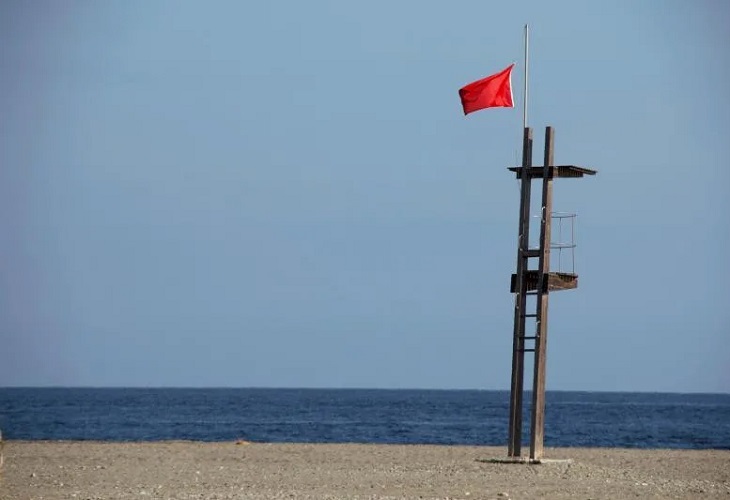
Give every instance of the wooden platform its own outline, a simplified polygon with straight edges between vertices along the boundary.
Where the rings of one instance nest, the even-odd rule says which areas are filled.
[[[547,291],[557,291],[577,288],[578,284],[578,275],[570,273],[550,272],[546,281],[548,287]],[[539,274],[537,270],[528,270],[526,273],[527,291],[534,291],[538,290]],[[510,289],[511,293],[516,293],[517,283],[517,275],[512,273],[511,280],[511,284]]]
[[[548,167],[549,174],[547,178],[580,178],[586,175],[595,175],[598,171],[582,167],[571,165],[561,165],[559,166],[552,166]],[[544,166],[532,166],[528,168],[528,174],[529,178],[542,178],[544,173]],[[518,179],[521,178],[521,171],[523,167],[509,167],[508,170],[515,172]]]

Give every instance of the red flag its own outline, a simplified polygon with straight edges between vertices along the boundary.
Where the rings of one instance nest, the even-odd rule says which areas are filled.
[[[511,86],[511,73],[514,63],[500,72],[469,84],[460,89],[459,93],[465,115],[483,109],[493,107],[514,107]]]

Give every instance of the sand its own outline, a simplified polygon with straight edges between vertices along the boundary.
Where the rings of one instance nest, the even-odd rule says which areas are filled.
[[[730,451],[639,450],[562,448],[546,450],[546,458],[572,460],[537,465],[490,463],[488,459],[506,457],[506,448],[460,446],[324,444],[272,444],[173,442],[153,443],[40,442],[6,441],[3,451],[5,462],[0,474],[0,499],[135,499],[139,498],[190,499],[277,499],[281,498],[344,499],[448,498],[452,499],[609,498],[730,498]]]

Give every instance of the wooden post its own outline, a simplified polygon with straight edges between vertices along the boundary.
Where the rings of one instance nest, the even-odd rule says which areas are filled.
[[[529,127],[525,127],[523,137],[523,148],[521,178],[521,191],[519,220],[516,292],[514,310],[513,352],[512,363],[508,449],[508,456],[518,458],[521,454],[524,377],[524,349],[525,309],[527,288],[525,284],[525,273],[528,268],[528,254],[530,211],[531,179],[528,169],[532,164],[532,131]]]
[[[539,266],[538,270],[537,317],[534,360],[531,421],[530,460],[539,460],[543,454],[545,391],[546,365],[546,354],[548,334],[548,306],[549,292],[548,281],[550,268],[551,226],[553,179],[549,169],[553,164],[553,147],[554,135],[552,127],[546,127],[545,136],[545,152],[542,177],[542,194]]]

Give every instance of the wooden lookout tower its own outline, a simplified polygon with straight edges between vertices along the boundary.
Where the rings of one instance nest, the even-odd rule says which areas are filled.
[[[574,265],[569,269],[562,269],[562,263],[556,272],[550,270],[551,249],[568,250],[572,253],[575,246],[573,227],[575,214],[553,213],[553,180],[557,178],[581,178],[586,175],[594,175],[597,171],[572,165],[554,165],[553,158],[554,129],[546,126],[545,137],[544,162],[542,166],[532,166],[532,147],[533,141],[531,128],[525,126],[523,138],[522,166],[509,168],[520,181],[519,231],[516,272],[511,278],[511,292],[515,294],[512,369],[509,428],[508,454],[511,459],[521,459],[525,352],[533,353],[534,362],[532,392],[529,461],[540,461],[543,453],[546,361],[546,354],[548,327],[548,300],[550,292],[577,288],[578,280]],[[542,181],[542,199],[538,216],[540,220],[539,244],[534,247],[529,245],[531,194],[532,182],[535,178]],[[562,234],[564,219],[568,219],[570,227],[570,240],[552,241],[553,219],[557,219]]]

